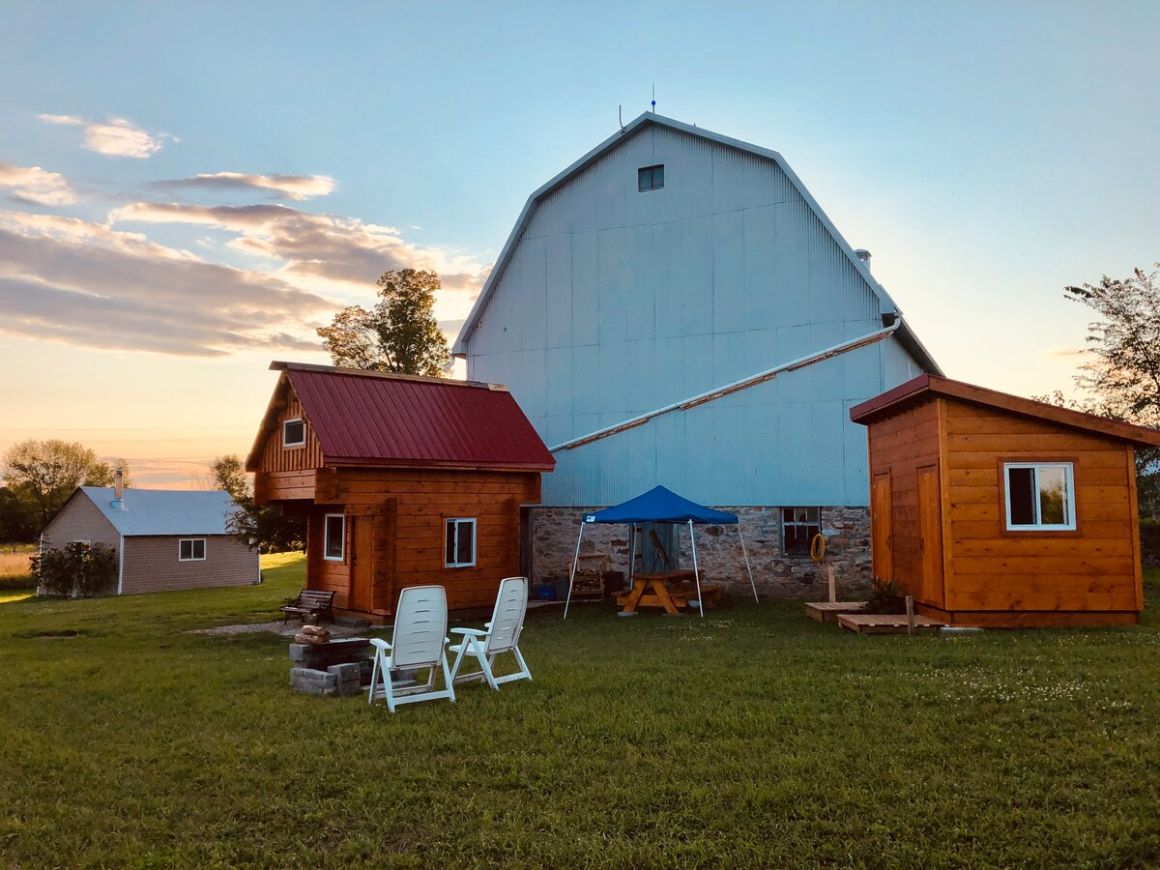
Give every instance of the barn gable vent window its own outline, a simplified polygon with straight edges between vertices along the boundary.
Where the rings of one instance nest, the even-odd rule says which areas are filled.
[[[343,514],[325,514],[323,555],[325,561],[344,561],[345,527],[345,518]]]
[[[664,164],[638,168],[638,190],[641,192],[656,190],[664,187]]]
[[[788,507],[782,509],[782,531],[783,551],[785,555],[809,555],[811,542],[814,536],[820,533],[820,509],[816,507]]]
[[[299,418],[284,420],[283,427],[283,447],[300,447],[305,445],[305,424],[303,419]]]
[[[185,539],[179,539],[179,561],[204,561],[206,558],[206,540],[203,538],[187,538]]]
[[[1076,529],[1073,462],[1040,463],[1028,462],[1004,462],[1006,528],[1010,531],[1070,531]]]
[[[470,567],[476,565],[476,518],[450,518],[445,521],[445,567]]]

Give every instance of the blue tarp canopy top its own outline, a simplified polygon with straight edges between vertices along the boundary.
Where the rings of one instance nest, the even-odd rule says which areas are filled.
[[[623,503],[585,516],[584,523],[624,524],[647,523],[687,523],[691,521],[696,524],[738,524],[738,518],[735,514],[706,507],[686,499],[663,486],[659,485],[647,492]]]

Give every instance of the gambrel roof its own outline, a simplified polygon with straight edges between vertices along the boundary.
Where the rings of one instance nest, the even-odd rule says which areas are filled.
[[[747,153],[772,161],[787,177],[870,289],[878,297],[884,325],[891,325],[897,320],[901,322],[895,334],[899,341],[924,369],[941,375],[939,366],[902,318],[902,313],[888,292],[873,276],[866,264],[855,253],[780,153],[652,113],[646,112],[583,156],[531,194],[482,289],[455,342],[452,353],[465,358],[469,340],[511,260],[517,246],[540,203],[599,159],[650,125],[666,128]]]

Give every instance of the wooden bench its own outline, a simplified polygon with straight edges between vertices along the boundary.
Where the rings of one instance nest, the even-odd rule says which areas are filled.
[[[317,620],[323,616],[333,618],[333,600],[335,595],[335,591],[323,591],[303,589],[295,599],[290,600],[279,608],[284,614],[284,624],[292,614],[305,618],[309,616]]]

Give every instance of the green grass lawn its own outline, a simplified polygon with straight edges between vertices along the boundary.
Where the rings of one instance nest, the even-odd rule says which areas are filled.
[[[0,605],[0,724],[0,864],[25,866],[242,864],[288,866],[403,865],[795,866],[825,864],[885,866],[1150,866],[1160,862],[1160,622],[1150,610],[1142,626],[1125,629],[999,632],[951,638],[859,637],[805,619],[798,604],[738,605],[697,617],[618,619],[610,606],[579,606],[564,624],[557,611],[529,615],[523,646],[536,680],[491,690],[464,686],[455,705],[442,701],[404,707],[395,716],[356,700],[290,694],[285,641],[268,634],[221,637],[186,634],[192,628],[273,618],[275,606],[302,586],[302,561],[281,558],[263,586],[75,602],[39,601]]]

